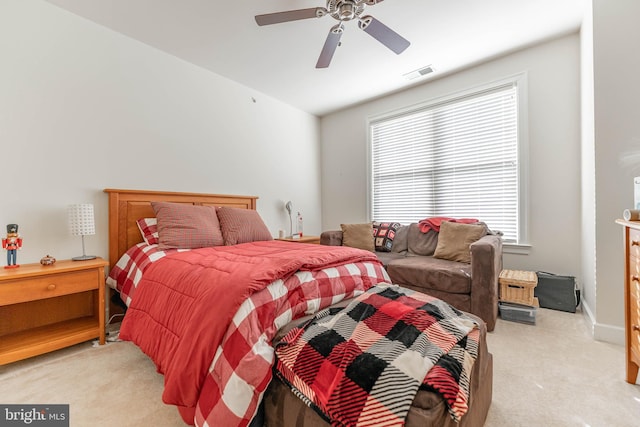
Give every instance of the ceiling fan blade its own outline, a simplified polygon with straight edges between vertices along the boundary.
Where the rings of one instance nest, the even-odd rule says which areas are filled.
[[[339,44],[342,34],[344,30],[342,23],[340,23],[335,26],[331,28],[327,37],[324,45],[317,62],[316,68],[326,68],[329,66],[333,56]]]
[[[256,23],[260,26],[268,25],[292,21],[320,17],[325,16],[327,9],[320,7],[312,8],[293,10],[259,15],[255,16]]]
[[[363,30],[397,54],[399,54],[409,47],[410,42],[388,27],[376,19],[370,16],[364,16],[358,21],[359,28]]]

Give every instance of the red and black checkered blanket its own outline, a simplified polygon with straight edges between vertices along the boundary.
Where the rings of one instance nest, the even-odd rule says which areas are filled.
[[[277,374],[308,405],[334,426],[402,426],[418,389],[422,387],[441,392],[453,419],[457,421],[466,413],[469,394],[469,376],[478,352],[479,331],[474,320],[439,299],[393,285],[381,285],[372,288],[357,298],[344,309],[328,309],[319,313],[309,321],[290,331],[276,346]]]

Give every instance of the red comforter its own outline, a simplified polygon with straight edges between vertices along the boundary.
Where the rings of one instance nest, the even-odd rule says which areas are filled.
[[[164,402],[180,406],[182,414],[193,414],[200,398],[200,392],[213,360],[234,315],[244,300],[278,279],[286,279],[298,270],[314,271],[353,262],[367,262],[377,266],[379,262],[374,254],[356,249],[271,241],[250,243],[227,247],[206,248],[168,255],[159,262],[152,264],[145,272],[123,322],[120,334],[121,339],[134,341],[155,362],[159,372],[165,376]]]

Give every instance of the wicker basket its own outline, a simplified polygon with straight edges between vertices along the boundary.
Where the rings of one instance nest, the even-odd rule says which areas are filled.
[[[500,294],[500,301],[514,303],[534,307],[539,307],[538,299],[534,297],[534,289],[537,284],[537,276],[535,272],[514,270],[502,270],[499,276]]]

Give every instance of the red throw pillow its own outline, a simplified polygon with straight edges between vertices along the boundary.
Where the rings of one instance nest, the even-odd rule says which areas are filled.
[[[143,239],[148,245],[157,244],[159,243],[159,239],[157,225],[157,218],[141,218],[137,220],[137,224],[143,238]]]

